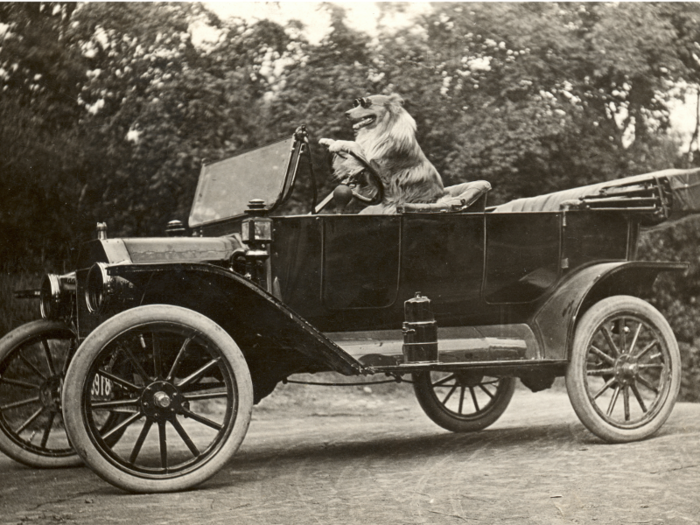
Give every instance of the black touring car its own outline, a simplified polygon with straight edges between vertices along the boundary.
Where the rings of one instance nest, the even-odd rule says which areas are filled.
[[[668,170],[486,207],[487,182],[468,183],[449,188],[447,197],[432,205],[404,205],[393,216],[342,213],[347,201],[376,202],[380,186],[367,197],[351,180],[306,214],[281,213],[299,179],[312,176],[308,135],[300,128],[290,139],[203,167],[189,220],[189,231],[174,222],[162,238],[109,238],[104,224],[98,225],[96,238],[81,247],[74,273],[45,276],[40,291],[22,293],[40,298],[42,319],[17,328],[0,340],[0,449],[14,459],[36,467],[62,467],[83,461],[105,480],[130,492],[182,491],[208,479],[234,455],[246,434],[253,406],[292,374],[331,371],[348,376],[377,374],[412,380],[419,404],[435,423],[454,432],[478,431],[495,422],[508,406],[518,378],[534,391],[550,388],[555,378],[564,375],[571,403],[585,427],[608,443],[642,439],[656,432],[670,415],[680,386],[680,357],[674,334],[661,314],[643,299],[660,273],[684,271],[684,263],[636,261],[639,231],[698,211],[700,170]]]

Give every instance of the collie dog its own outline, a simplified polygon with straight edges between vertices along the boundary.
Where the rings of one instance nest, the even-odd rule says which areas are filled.
[[[396,213],[396,206],[408,203],[433,203],[445,194],[443,183],[440,175],[421,149],[415,137],[416,127],[415,121],[403,107],[403,99],[396,94],[388,96],[376,95],[357,99],[353,108],[344,114],[352,122],[356,141],[321,139],[320,143],[328,147],[330,152],[341,152],[352,153],[374,168],[382,180],[384,188],[384,198],[381,204],[367,208],[362,213]],[[347,161],[352,163],[351,156]]]

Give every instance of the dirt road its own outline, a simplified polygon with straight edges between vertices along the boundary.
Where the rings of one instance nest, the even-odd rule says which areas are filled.
[[[622,445],[603,445],[580,425],[564,393],[549,391],[535,394],[519,389],[505,415],[492,427],[477,434],[455,435],[436,427],[420,410],[408,385],[398,394],[383,396],[356,388],[350,391],[315,387],[313,395],[289,385],[279,389],[257,409],[242,448],[230,464],[195,491],[163,495],[129,495],[116,490],[85,468],[56,471],[31,470],[0,456],[0,523],[98,524],[119,523],[178,524],[203,523],[250,524],[569,524],[700,524],[700,405],[679,404],[660,434],[647,441]]]

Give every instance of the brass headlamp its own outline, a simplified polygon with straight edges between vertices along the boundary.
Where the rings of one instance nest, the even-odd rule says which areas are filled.
[[[55,320],[71,315],[72,300],[76,287],[76,283],[75,272],[63,275],[47,274],[43,277],[39,293],[40,301],[40,311],[42,318]]]

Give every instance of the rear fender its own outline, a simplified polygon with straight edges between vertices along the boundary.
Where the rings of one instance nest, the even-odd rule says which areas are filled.
[[[335,371],[345,375],[357,375],[364,372],[364,366],[274,297],[238,274],[210,264],[177,264],[173,265],[151,265],[115,266],[110,268],[112,274],[121,276],[133,283],[140,294],[138,304],[171,304],[195,310],[210,318],[228,332],[241,349],[248,363],[254,383],[256,403],[271,392],[277,383],[291,374],[300,372]]]
[[[548,298],[531,319],[529,323],[540,342],[542,358],[560,360],[569,360],[575,328],[578,321],[591,305],[609,296],[624,294],[643,298],[649,295],[656,279],[661,272],[686,270],[689,266],[684,263],[640,262],[617,262],[597,264],[585,268],[573,275],[558,287],[554,294]]]

